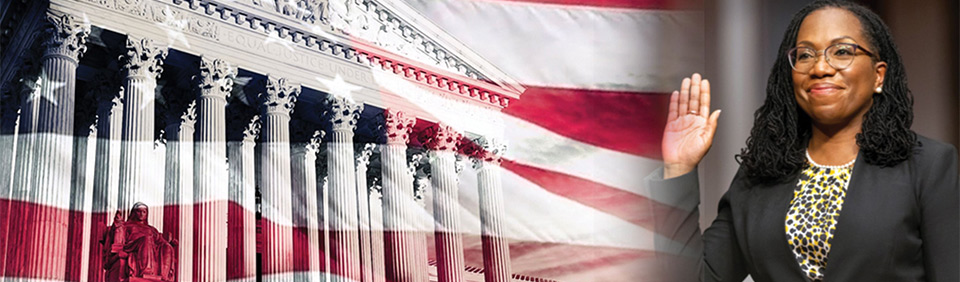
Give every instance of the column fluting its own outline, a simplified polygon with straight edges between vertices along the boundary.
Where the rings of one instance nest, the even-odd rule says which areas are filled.
[[[291,84],[285,79],[268,75],[265,90],[259,96],[262,123],[260,161],[260,182],[263,238],[262,267],[264,281],[292,281],[293,262],[291,185],[290,181],[291,173],[290,163],[289,132],[290,115],[300,92],[300,86]]]
[[[291,159],[292,163],[291,170],[292,177],[291,181],[293,194],[293,223],[296,228],[294,232],[294,261],[296,268],[304,270],[295,274],[294,281],[319,281],[321,276],[321,266],[320,253],[321,245],[319,231],[319,225],[317,205],[317,175],[316,164],[317,154],[320,148],[324,132],[320,130],[316,130],[314,125],[302,120],[296,119],[291,124],[292,133],[291,152]]]
[[[199,91],[197,99],[197,123],[195,140],[194,177],[194,205],[196,222],[195,245],[195,260],[194,279],[202,281],[226,281],[226,272],[228,182],[223,180],[228,178],[226,154],[226,125],[225,116],[226,99],[232,90],[234,78],[237,72],[237,68],[222,60],[205,57],[200,57],[200,73],[192,78]]]
[[[152,219],[162,214],[163,196],[162,189],[147,189],[157,180],[147,177],[155,175],[149,170],[158,166],[154,157],[155,97],[156,81],[162,71],[163,60],[167,57],[167,48],[147,39],[133,39],[128,36],[125,47],[125,53],[121,59],[121,74],[123,78],[123,105],[120,159],[119,210],[128,210],[137,202],[143,202],[149,207],[148,216]]]
[[[257,234],[256,221],[256,180],[255,151],[256,139],[260,132],[260,117],[254,110],[243,105],[238,99],[233,99],[227,109],[230,117],[227,122],[228,130],[227,154],[229,175],[229,197],[227,261],[228,280],[248,280],[255,279],[257,268],[256,261],[256,238]]]
[[[457,177],[455,166],[455,154],[461,135],[450,126],[439,123],[428,128],[424,131],[427,149],[429,149],[430,176],[433,189],[433,207],[435,230],[434,236],[436,245],[438,278],[440,282],[458,282],[463,281],[464,262],[463,253],[463,247],[460,223],[460,207],[458,194]]]
[[[23,222],[11,226],[9,235],[22,234],[17,257],[8,258],[7,275],[14,276],[56,280],[64,279],[66,267],[67,230],[70,207],[71,177],[73,166],[73,152],[75,77],[79,57],[86,51],[85,40],[89,33],[89,26],[84,26],[74,16],[46,14],[42,41],[43,55],[40,61],[39,88],[25,97],[24,108],[36,110],[35,114],[27,113],[33,121],[21,132],[31,136],[30,145],[24,146],[26,155],[33,161],[19,164],[28,166],[24,181],[15,186],[10,196],[19,205],[10,208],[10,214],[24,214]],[[11,264],[20,266],[10,269]]]
[[[179,245],[174,249],[177,257],[177,273],[178,281],[193,281],[194,251],[194,212],[193,208],[194,188],[194,140],[195,126],[197,117],[195,95],[183,93],[179,91],[171,91],[167,98],[166,123],[165,133],[167,138],[165,160],[164,232],[177,240]]]
[[[406,152],[409,135],[413,128],[416,119],[412,117],[407,117],[403,112],[391,109],[384,111],[386,144],[380,147],[382,179],[382,193],[384,237],[384,248],[386,264],[386,281],[417,282],[425,281],[426,277],[417,276],[416,263],[423,263],[415,261],[415,230],[412,223],[414,201],[413,188],[413,180],[408,170]]]
[[[510,282],[512,273],[508,240],[505,236],[502,222],[505,217],[503,201],[502,183],[500,177],[500,168],[501,158],[507,147],[500,141],[494,138],[482,137],[472,141],[483,149],[477,151],[474,160],[474,168],[478,170],[479,198],[484,268],[484,275],[485,281],[496,282]]]
[[[357,200],[353,137],[363,106],[343,97],[332,97],[325,115],[332,125],[331,131],[332,135],[331,142],[327,144],[330,194],[330,202],[329,217],[331,226],[330,235],[330,247],[331,275],[336,275],[344,279],[360,280],[360,265],[357,217]]]

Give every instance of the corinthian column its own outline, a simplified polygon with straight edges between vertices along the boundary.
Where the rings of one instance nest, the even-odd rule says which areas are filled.
[[[234,274],[228,279],[237,280],[252,280],[256,278],[256,237],[257,233],[256,224],[256,201],[255,197],[256,187],[255,150],[255,142],[260,130],[260,120],[257,114],[234,99],[228,107],[230,118],[227,123],[228,136],[227,153],[229,176],[229,198],[230,202],[228,216],[227,273]]]
[[[483,149],[477,151],[474,161],[474,168],[478,170],[480,216],[481,220],[482,244],[484,267],[484,277],[487,282],[511,282],[511,270],[509,246],[502,228],[502,221],[505,215],[503,203],[502,186],[500,175],[500,169],[501,157],[506,148],[500,141],[492,138],[481,137],[473,141]]]
[[[361,267],[360,271],[361,277],[360,281],[373,281],[373,262],[371,248],[372,247],[371,240],[370,207],[367,179],[367,168],[369,164],[369,159],[377,145],[369,143],[365,144],[355,144],[356,160],[356,164],[355,171],[358,214],[360,263]]]
[[[102,74],[105,76],[98,80],[100,83],[97,89],[97,137],[93,191],[93,210],[91,238],[91,250],[89,258],[90,268],[98,271],[90,271],[88,276],[90,281],[104,281],[104,272],[99,270],[103,269],[102,252],[103,247],[99,242],[102,238],[104,230],[111,224],[115,214],[118,210],[119,175],[117,172],[119,167],[122,117],[122,89],[120,83],[116,81],[116,75]]]
[[[416,120],[412,117],[408,117],[402,112],[391,109],[387,109],[384,114],[385,122],[385,134],[387,138],[386,144],[380,147],[382,176],[384,238],[387,281],[407,282],[418,281],[424,281],[428,278],[417,271],[417,263],[425,263],[416,261],[416,231],[413,226],[415,207],[413,185],[413,180],[408,170],[406,152],[409,136]]]
[[[74,165],[71,180],[71,195],[67,244],[67,270],[65,278],[70,281],[84,280],[88,277],[89,265],[91,218],[92,193],[96,135],[96,126],[97,120],[95,102],[93,98],[94,92],[87,91],[84,97],[77,100],[74,129],[73,160]]]
[[[265,91],[260,94],[260,110],[262,119],[261,146],[260,156],[261,164],[260,181],[262,213],[263,259],[263,276],[265,281],[292,281],[293,262],[292,227],[291,182],[289,135],[290,116],[300,92],[300,86],[289,83],[286,79],[268,76]]]
[[[25,99],[24,107],[36,109],[35,122],[25,131],[29,135],[33,135],[32,146],[27,152],[33,163],[19,163],[30,166],[25,178],[17,178],[25,181],[15,185],[11,198],[22,202],[23,206],[11,208],[10,214],[24,214],[24,223],[11,226],[10,235],[19,233],[24,234],[18,251],[21,255],[8,259],[8,263],[20,264],[18,268],[7,268],[7,276],[20,277],[31,277],[53,280],[63,280],[65,273],[68,213],[70,206],[71,181],[73,148],[75,84],[75,77],[78,59],[86,49],[85,40],[89,32],[89,27],[81,25],[75,18],[69,15],[56,16],[47,14],[42,43],[43,53],[39,78],[39,89]]]
[[[357,200],[353,140],[354,131],[361,112],[363,108],[363,104],[357,104],[343,97],[335,97],[330,100],[330,108],[325,114],[332,124],[332,141],[327,145],[330,193],[330,239],[331,267],[332,275],[337,275],[343,279],[360,280],[360,265],[357,217]]]
[[[152,175],[149,169],[156,167],[153,150],[154,144],[155,109],[154,105],[156,81],[162,71],[162,65],[168,50],[148,39],[135,40],[128,36],[125,47],[125,53],[121,58],[121,71],[123,87],[123,105],[120,162],[119,209],[130,209],[135,202],[142,202],[148,205],[151,218],[162,214],[163,197],[162,192],[146,188],[151,187],[155,180],[145,176]]]
[[[194,136],[196,120],[196,105],[195,96],[191,94],[183,94],[179,91],[171,91],[167,98],[166,125],[165,132],[167,140],[165,159],[166,164],[164,219],[164,232],[177,240],[178,244],[176,249],[178,281],[191,281],[193,277],[194,255],[193,250],[194,244],[194,215],[193,206],[194,186],[193,163],[194,147]]]
[[[293,206],[293,223],[296,228],[294,232],[294,262],[297,268],[305,271],[296,272],[294,281],[321,281],[321,268],[320,251],[321,247],[317,203],[317,180],[316,163],[317,155],[324,132],[319,130],[314,130],[312,126],[301,120],[294,120],[291,124],[293,130],[291,146]]]
[[[456,282],[463,281],[464,262],[459,207],[457,176],[455,169],[455,154],[461,135],[450,126],[439,123],[428,128],[424,133],[427,138],[426,147],[430,150],[429,159],[432,176],[431,180],[434,191],[433,199],[435,224],[435,238],[438,262],[438,277],[440,282]]]
[[[200,73],[192,78],[199,89],[197,101],[197,128],[195,144],[194,207],[196,212],[195,259],[194,279],[202,281],[226,281],[227,218],[228,182],[223,180],[228,178],[226,154],[226,135],[225,114],[226,98],[232,88],[237,69],[223,60],[200,57]]]

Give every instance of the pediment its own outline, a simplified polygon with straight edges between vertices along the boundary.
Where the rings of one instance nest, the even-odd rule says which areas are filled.
[[[524,87],[428,20],[402,1],[391,0],[226,0],[220,5],[246,6],[276,16],[299,22],[306,31],[313,33],[320,37],[339,42],[350,42],[361,41],[388,51],[407,59],[477,80],[487,81],[520,94]]]

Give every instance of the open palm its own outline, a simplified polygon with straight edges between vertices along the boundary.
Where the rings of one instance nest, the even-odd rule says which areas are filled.
[[[681,91],[674,91],[671,96],[667,123],[665,127],[662,145],[662,153],[665,166],[664,177],[668,178],[684,174],[693,170],[707,152],[712,144],[720,111],[710,112],[710,88],[708,80],[702,80],[699,74],[695,74],[690,78],[684,79],[681,86]]]

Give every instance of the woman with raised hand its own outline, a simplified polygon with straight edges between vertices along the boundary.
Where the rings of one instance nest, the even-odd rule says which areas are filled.
[[[699,255],[699,281],[742,281],[748,274],[756,281],[960,281],[960,197],[956,148],[915,134],[910,128],[912,121],[912,97],[907,87],[905,70],[888,29],[876,14],[859,5],[841,1],[815,1],[798,12],[789,25],[770,74],[764,104],[756,111],[754,124],[746,146],[737,157],[740,167],[729,189],[719,203],[717,219],[701,234],[697,227],[698,181],[696,168],[712,144],[720,111],[710,112],[710,83],[696,74],[682,81],[680,91],[672,93],[662,147],[664,168],[648,178],[648,186],[655,199],[676,199],[673,214],[656,214],[658,234],[670,234],[671,242],[657,242],[658,247],[684,245],[682,250],[671,249],[667,252]]]

